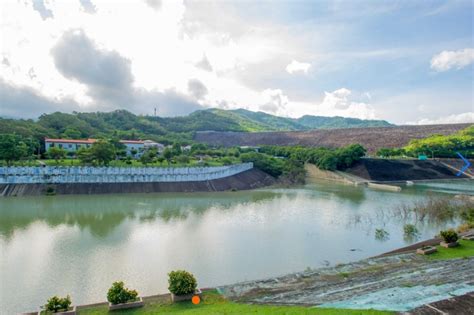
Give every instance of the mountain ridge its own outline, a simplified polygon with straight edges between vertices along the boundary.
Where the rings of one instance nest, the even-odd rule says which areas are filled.
[[[129,139],[147,138],[157,140],[168,140],[173,141],[192,140],[194,133],[200,131],[227,131],[248,132],[271,131],[304,131],[316,129],[333,129],[363,127],[391,127],[395,125],[382,120],[363,120],[352,118],[313,116],[308,115],[298,118],[292,118],[277,116],[261,112],[253,112],[245,109],[227,110],[212,108],[195,111],[186,116],[170,117],[165,117],[137,115],[125,110],[117,110],[110,112],[82,112],[64,113],[58,112],[42,115],[36,120],[0,118],[0,133],[14,133],[24,136],[40,139],[46,137],[61,137],[75,139],[93,137],[109,137]]]

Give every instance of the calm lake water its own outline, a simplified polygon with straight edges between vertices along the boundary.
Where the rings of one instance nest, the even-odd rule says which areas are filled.
[[[395,210],[402,204],[409,204],[433,194],[440,195],[464,193],[474,195],[472,182],[458,181],[423,184],[403,188],[401,193],[377,191],[366,188],[325,182],[315,182],[293,189],[268,189],[252,191],[221,193],[105,195],[95,196],[14,197],[0,199],[0,310],[6,314],[38,309],[50,296],[71,294],[74,305],[106,300],[106,292],[113,281],[121,280],[144,296],[167,292],[167,272],[176,269],[187,269],[195,274],[201,288],[279,275],[327,265],[357,260],[379,254],[416,241],[404,238],[403,225],[415,222],[420,232],[419,239],[432,237],[441,229],[458,225],[455,220],[418,223],[409,218],[404,218]],[[388,239],[377,240],[374,233],[376,228],[382,228],[389,232]]]

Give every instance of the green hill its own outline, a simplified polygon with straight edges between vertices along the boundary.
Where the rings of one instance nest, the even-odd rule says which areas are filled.
[[[75,112],[70,114],[57,112],[40,116],[38,120],[21,120],[0,118],[0,133],[15,133],[27,137],[32,137],[39,140],[45,137],[85,138],[100,137],[115,137],[123,139],[149,138],[154,140],[167,142],[180,141],[191,141],[193,132],[200,131],[242,131],[246,132],[259,131],[282,131],[336,128],[393,126],[386,121],[368,120],[361,120],[352,118],[332,117],[304,116],[298,119],[275,116],[261,112],[254,112],[242,109],[232,110],[209,109],[196,111],[186,116],[178,117],[157,117],[136,115],[124,110],[118,110],[111,112],[99,112],[79,113]]]

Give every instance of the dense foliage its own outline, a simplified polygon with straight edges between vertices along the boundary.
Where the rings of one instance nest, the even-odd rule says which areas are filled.
[[[121,281],[119,282],[114,282],[111,287],[108,291],[107,295],[107,299],[110,303],[115,304],[113,305],[118,304],[130,302],[136,300],[138,296],[138,292],[136,290],[132,290],[125,287],[123,282]]]
[[[169,286],[168,288],[170,292],[176,295],[183,295],[190,294],[194,293],[197,287],[197,282],[194,275],[184,270],[175,270],[177,271],[172,271],[168,274],[169,278],[168,280]]]
[[[30,138],[25,138],[18,135],[12,134],[0,134],[0,160],[3,160],[10,164],[10,162],[24,159],[32,155],[34,151],[36,144],[34,140]]]
[[[55,313],[59,311],[64,311],[68,310],[72,302],[70,297],[69,295],[63,298],[56,296],[54,296],[47,300],[47,302],[45,305],[45,310],[48,311]]]
[[[442,231],[441,230],[440,235],[446,243],[453,243],[457,241],[458,241],[459,238],[457,233],[453,230],[445,230],[447,231]]]
[[[457,157],[456,152],[460,152],[464,156],[470,158],[474,158],[474,125],[452,135],[442,136],[444,135],[433,135],[427,138],[411,140],[408,145],[403,148],[382,148],[377,151],[377,156],[384,157],[390,157],[407,156],[416,157],[419,155],[426,155],[430,157],[444,158]]]
[[[242,162],[253,162],[254,166],[262,171],[275,177],[279,177],[283,172],[285,164],[283,160],[275,158],[266,154],[259,153],[255,152],[250,152],[246,153],[242,153],[240,156]]]
[[[349,118],[305,116],[299,119],[295,119],[275,116],[259,112],[254,112],[241,109],[233,110],[210,109],[198,111],[182,117],[170,117],[138,116],[124,110],[119,110],[108,112],[75,113],[70,114],[57,112],[40,116],[38,120],[20,120],[0,118],[0,134],[16,134],[26,138],[30,138],[40,142],[44,141],[44,137],[73,139],[94,138],[149,139],[161,142],[166,144],[178,141],[191,141],[193,132],[210,130],[219,131],[265,131],[288,130],[303,130],[325,128],[367,127],[380,126],[391,126],[386,121],[377,121],[361,120]]]
[[[325,170],[343,170],[350,167],[362,157],[366,154],[365,148],[358,144],[354,144],[339,149],[319,148],[298,147],[284,146],[266,146],[262,148],[262,152],[275,156],[284,157],[302,163],[308,162],[314,164],[319,168]]]

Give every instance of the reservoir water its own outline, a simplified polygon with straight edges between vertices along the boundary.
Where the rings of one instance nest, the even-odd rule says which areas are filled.
[[[408,205],[431,196],[453,196],[457,194],[474,194],[472,181],[427,183],[404,188],[401,193],[377,191],[366,188],[325,182],[313,182],[301,187],[222,193],[96,195],[90,196],[16,197],[0,198],[0,311],[6,314],[35,310],[51,296],[70,294],[75,305],[106,300],[106,293],[112,282],[120,279],[143,295],[167,293],[167,272],[177,269],[185,269],[194,273],[201,287],[209,287],[243,281],[280,275],[301,270],[357,260],[379,254],[416,241],[417,237],[407,239],[403,233],[403,226],[408,223],[416,225],[419,231],[418,239],[431,238],[441,229],[458,226],[459,221],[452,219],[416,221],[397,210],[404,204]],[[375,237],[375,229],[384,229],[389,235],[382,239]]]

